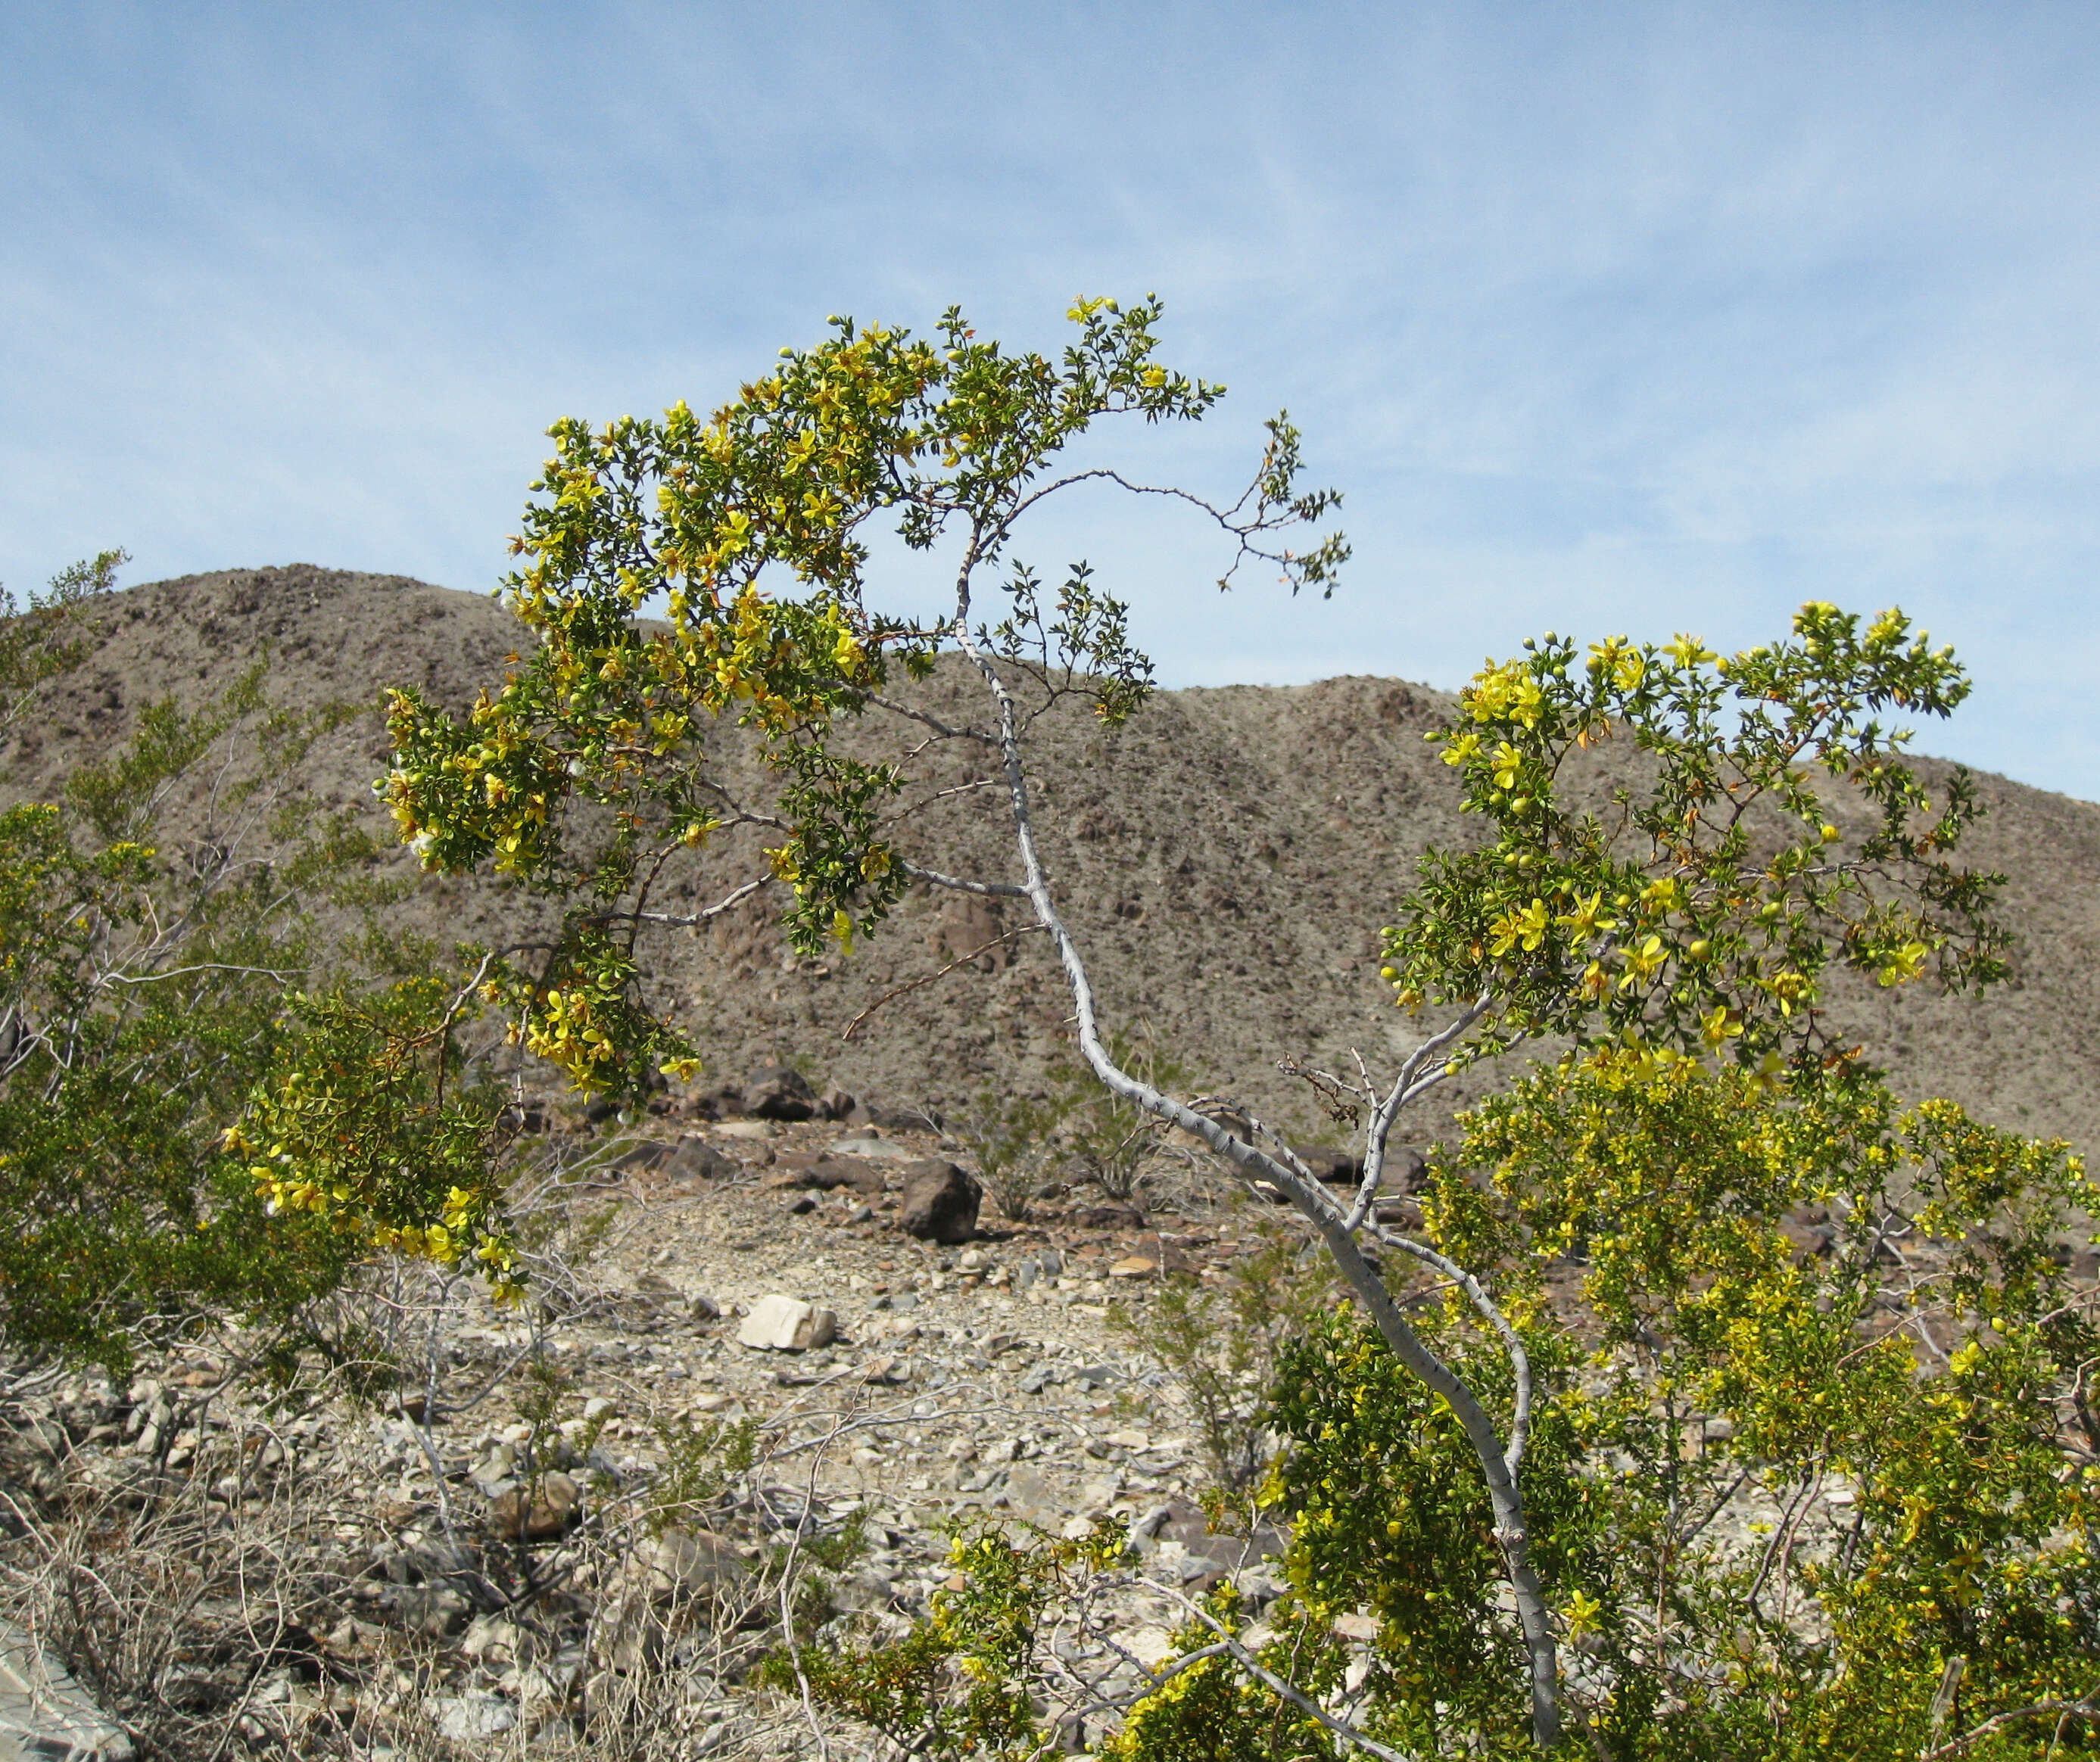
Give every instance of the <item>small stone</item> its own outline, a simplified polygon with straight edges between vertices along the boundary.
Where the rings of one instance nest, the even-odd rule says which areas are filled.
[[[1112,1264],[1109,1270],[1109,1276],[1116,1279],[1138,1279],[1153,1276],[1158,1270],[1158,1262],[1149,1256],[1132,1255],[1120,1258]]]
[[[874,1163],[858,1157],[836,1154],[792,1152],[779,1157],[774,1173],[769,1174],[764,1183],[770,1187],[796,1185],[822,1192],[849,1186],[861,1194],[880,1196],[884,1186],[881,1171]]]
[[[586,1422],[594,1421],[615,1412],[616,1405],[611,1399],[602,1396],[593,1396],[585,1401],[582,1416]]]
[[[1350,1613],[1337,1616],[1332,1623],[1337,1636],[1347,1640],[1366,1643],[1377,1640],[1381,1630],[1381,1623],[1375,1616]]]
[[[712,1532],[673,1528],[667,1531],[657,1541],[650,1565],[661,1589],[693,1597],[734,1591],[749,1575],[749,1565],[735,1543]]]
[[[1135,1451],[1141,1451],[1148,1447],[1150,1441],[1148,1434],[1141,1429],[1125,1429],[1107,1434],[1103,1441],[1111,1446]]]
[[[456,1743],[493,1737],[513,1729],[517,1725],[517,1709],[510,1702],[493,1694],[474,1694],[439,1699],[432,1703],[439,1735]]]
[[[894,1601],[896,1593],[893,1579],[874,1568],[865,1568],[835,1584],[831,1597],[834,1606],[843,1611],[878,1611],[888,1609]]]
[[[757,1350],[801,1352],[827,1346],[836,1336],[836,1312],[781,1293],[761,1298],[739,1328],[739,1343]]]
[[[399,1593],[394,1610],[401,1623],[410,1631],[433,1638],[441,1638],[458,1631],[465,1624],[470,1607],[464,1596],[448,1584],[426,1584],[404,1588]]]
[[[494,1616],[483,1616],[472,1622],[460,1643],[461,1651],[469,1658],[498,1666],[515,1661],[523,1633],[514,1623]]]
[[[907,1147],[882,1138],[871,1135],[856,1135],[839,1139],[830,1147],[833,1154],[874,1161],[907,1161],[917,1160],[917,1152]]]
[[[672,1155],[660,1165],[660,1172],[668,1179],[684,1183],[734,1178],[739,1172],[739,1164],[699,1136],[682,1138]]]
[[[491,1500],[490,1527],[500,1535],[527,1540],[547,1540],[562,1534],[580,1515],[582,1488],[572,1477],[558,1471],[540,1477],[535,1487],[514,1487]]]
[[[677,1145],[662,1141],[646,1140],[633,1146],[612,1161],[611,1168],[623,1174],[633,1174],[653,1170],[668,1161],[676,1152]]]
[[[1148,1625],[1137,1628],[1127,1633],[1123,1641],[1124,1646],[1146,1669],[1152,1669],[1175,1654],[1177,1650],[1171,1632],[1162,1627]]]

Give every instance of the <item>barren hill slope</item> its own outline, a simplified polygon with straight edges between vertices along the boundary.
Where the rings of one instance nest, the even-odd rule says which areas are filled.
[[[1310,1132],[1319,1125],[1305,1091],[1275,1072],[1279,1055],[1339,1062],[1356,1046],[1375,1060],[1405,1041],[1406,1027],[1375,976],[1375,943],[1424,844],[1466,838],[1449,774],[1420,738],[1448,707],[1442,694],[1388,679],[1349,677],[1296,687],[1164,692],[1125,730],[1105,732],[1082,714],[1051,720],[1036,734],[1048,861],[1117,1020],[1146,1020],[1205,1088],[1228,1091]],[[1029,1081],[1062,1044],[1065,999],[1040,937],[1025,936],[884,1007],[849,1042],[841,1033],[872,1002],[1018,923],[980,901],[914,896],[878,937],[845,962],[785,960],[762,895],[698,936],[668,932],[655,949],[665,994],[682,1007],[716,1073],[731,1076],[774,1055],[797,1056],[854,1091],[902,1103]],[[47,792],[69,768],[129,733],[143,703],[219,691],[267,654],[270,695],[287,705],[374,701],[382,685],[413,682],[457,706],[495,681],[524,632],[491,600],[405,579],[298,566],[219,572],[126,590],[105,608],[96,650],[0,759],[8,797]],[[1845,1008],[1909,1095],[1948,1094],[2010,1125],[2100,1144],[2100,1002],[2089,977],[2100,952],[2100,807],[1986,776],[1979,786],[1990,810],[1970,860],[2008,871],[2019,978],[1978,1000],[1906,993],[1848,996]],[[907,852],[941,868],[1001,878],[1012,870],[995,791],[951,795],[916,816]],[[539,915],[535,902],[492,883],[430,883],[418,892],[408,922],[425,933],[490,941]],[[386,758],[376,712],[332,738],[314,759],[326,791],[382,821],[368,786]],[[757,838],[726,836],[696,861],[677,888],[700,904],[756,871]],[[945,669],[921,689],[925,707],[975,721],[982,711],[958,671]],[[872,716],[854,737],[875,751],[907,744],[908,724]],[[975,754],[956,753],[942,783],[968,784]]]

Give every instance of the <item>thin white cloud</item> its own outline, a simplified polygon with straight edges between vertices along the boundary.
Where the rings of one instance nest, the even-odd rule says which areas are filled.
[[[2093,566],[2100,559],[2100,16],[2078,9],[1348,7],[388,7],[329,13],[256,6],[14,9],[0,16],[0,575],[20,586],[112,541],[147,575],[298,557],[488,586],[554,416],[708,403],[836,309],[923,325],[960,299],[991,333],[1049,346],[1074,292],[1165,293],[1173,354],[1235,390],[1211,429],[1117,440],[1118,455],[1222,489],[1245,468],[1262,414],[1289,403],[1322,477],[1343,485],[1359,562],[1334,603],[1295,606],[1259,582],[1217,605],[1214,545],[1149,511],[1089,502],[1027,547],[1048,568],[1084,547],[1126,592],[1169,680],[1295,679],[1373,668],[1447,684],[1542,625],[1758,637],[1806,597],[1909,605],[1973,657],[1983,689],[1939,746],[2073,793],[2100,794]]]

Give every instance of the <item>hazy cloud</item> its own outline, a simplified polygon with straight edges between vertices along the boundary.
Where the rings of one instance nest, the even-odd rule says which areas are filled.
[[[1926,745],[2089,798],[2100,792],[2093,567],[2100,559],[2099,13],[2067,7],[373,7],[82,6],[0,13],[0,575],[20,588],[107,543],[135,552],[134,579],[296,558],[490,586],[552,417],[708,403],[835,310],[923,325],[960,300],[991,333],[1048,346],[1074,292],[1166,293],[1171,353],[1234,391],[1204,432],[1118,438],[1118,456],[1223,489],[1251,462],[1260,416],[1287,403],[1322,476],[1343,487],[1359,561],[1331,605],[1295,607],[1258,581],[1218,606],[1215,545],[1157,512],[1090,500],[1026,548],[1048,569],[1084,550],[1127,592],[1170,681],[1278,681],[1375,670],[1448,684],[1536,629],[1697,631],[1724,645],[1771,634],[1802,598],[1906,606],[1974,662],[1978,700]]]

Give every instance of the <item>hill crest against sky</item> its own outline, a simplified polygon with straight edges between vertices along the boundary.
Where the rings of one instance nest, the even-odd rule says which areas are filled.
[[[1426,686],[1360,676],[1289,687],[1236,686],[1162,692],[1126,730],[1106,733],[1083,716],[1047,718],[1035,740],[1048,861],[1116,1024],[1149,1023],[1206,1090],[1229,1092],[1313,1135],[1321,1122],[1307,1093],[1274,1068],[1285,1055],[1327,1064],[1359,1046],[1374,1064],[1406,1042],[1406,1027],[1376,976],[1376,942],[1424,844],[1466,838],[1449,772],[1421,738],[1449,702]],[[661,994],[682,1012],[718,1078],[780,1055],[798,1055],[849,1089],[897,1103],[961,1098],[986,1084],[1030,1083],[1063,1048],[1067,1002],[1042,940],[1031,936],[888,1005],[849,1042],[842,1032],[872,1001],[1008,927],[992,906],[948,896],[908,898],[884,932],[845,962],[787,958],[761,900],[722,918],[704,935],[668,932],[653,948]],[[383,685],[415,683],[458,707],[499,677],[521,629],[490,599],[396,578],[299,566],[218,572],[126,589],[106,606],[95,649],[0,759],[9,798],[48,795],[65,772],[127,735],[146,702],[219,691],[267,654],[270,695],[287,705],[373,702]],[[1935,998],[1920,992],[1848,995],[1842,1007],[1911,1097],[1944,1093],[2018,1129],[2100,1143],[2100,995],[2089,980],[2100,953],[2100,808],[1987,775],[1979,787],[1991,813],[1974,836],[1970,861],[2008,872],[2007,913],[2021,937],[2017,979],[1980,998]],[[428,935],[490,941],[536,921],[539,904],[493,883],[426,880],[404,910],[404,923]],[[1003,823],[986,792],[944,804],[918,818],[920,850],[946,868],[999,875],[1012,867]],[[387,744],[376,711],[333,734],[314,757],[323,792],[383,823],[369,783],[385,767]],[[721,837],[691,880],[695,898],[717,897],[758,866],[755,836]],[[924,688],[929,708],[974,714],[969,681],[944,670]],[[873,746],[895,732],[869,724]],[[387,866],[412,872],[398,849]]]

